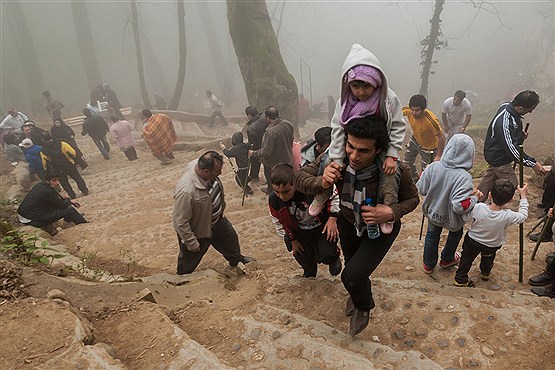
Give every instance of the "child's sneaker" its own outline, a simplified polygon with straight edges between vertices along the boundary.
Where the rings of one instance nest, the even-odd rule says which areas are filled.
[[[471,280],[466,281],[468,282],[463,283],[459,283],[456,281],[453,282],[453,285],[459,287],[474,287],[475,285],[473,281]]]
[[[380,229],[383,234],[391,234],[393,230],[393,223],[391,222],[385,222],[387,223],[383,223],[379,224]]]
[[[318,193],[314,198],[312,202],[309,207],[308,211],[311,216],[315,217],[319,215],[322,211],[325,205],[328,198],[326,193]]]
[[[428,275],[432,273],[434,268],[432,266],[431,268],[429,267],[424,263],[423,264],[423,268],[425,273],[428,274]]]
[[[490,277],[490,275],[488,274],[484,274],[486,273],[481,272],[480,277],[482,281],[488,281]]]
[[[456,265],[460,262],[461,256],[459,252],[455,252],[455,253],[454,257],[452,261],[447,262],[442,259],[441,259],[440,263],[440,267],[443,268],[447,268],[451,266]]]

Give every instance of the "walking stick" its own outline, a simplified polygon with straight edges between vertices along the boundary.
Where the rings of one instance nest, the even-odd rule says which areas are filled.
[[[519,226],[519,282],[522,283],[523,281],[523,264],[524,242],[524,225],[522,222]],[[522,187],[524,182],[523,161],[523,144],[519,144],[519,179],[520,187]]]
[[[538,249],[545,235],[552,226],[554,221],[553,219],[547,219],[538,239],[535,246],[534,250],[532,254],[531,259],[533,261],[536,255]],[[546,218],[548,217],[547,215]]]
[[[247,168],[243,185],[243,189],[242,200],[241,206],[244,206],[244,204],[246,193],[247,184],[248,176],[250,171],[251,163],[251,158],[252,157],[248,156],[248,161]],[[249,150],[251,150],[252,146],[252,144],[249,145]]]
[[[423,229],[424,225],[425,216],[423,213],[422,217],[420,229],[419,241],[421,241],[423,233]]]
[[[526,133],[528,133],[528,128],[529,130],[530,123],[526,123],[526,125],[524,131]],[[516,163],[517,165],[516,161],[514,164],[513,162],[513,170],[517,169],[516,168]],[[521,185],[522,187],[522,184]]]
[[[546,215],[526,234],[526,238],[527,237],[542,224],[547,221],[548,217],[547,215]],[[543,226],[542,229],[543,231]]]

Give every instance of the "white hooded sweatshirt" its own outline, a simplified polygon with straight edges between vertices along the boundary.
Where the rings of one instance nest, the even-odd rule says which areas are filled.
[[[347,97],[350,90],[345,78],[346,73],[352,68],[357,65],[367,65],[379,70],[382,77],[381,94],[379,104],[381,117],[385,119],[387,123],[387,129],[390,140],[385,156],[398,158],[402,147],[405,136],[406,125],[402,113],[402,107],[398,98],[394,91],[388,88],[387,79],[383,71],[377,58],[368,50],[358,44],[354,44],[344,63],[342,68],[341,87],[341,96],[336,105],[335,111],[331,121],[332,130],[329,151],[330,159],[337,163],[342,163],[345,156],[345,136],[343,127],[340,124],[341,106]]]

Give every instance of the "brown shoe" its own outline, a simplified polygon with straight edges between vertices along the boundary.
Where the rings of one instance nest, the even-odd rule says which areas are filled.
[[[349,334],[353,337],[360,333],[368,326],[369,320],[369,311],[363,311],[355,308],[350,320]]]
[[[71,222],[68,222],[64,221],[61,226],[62,229],[65,229],[75,226],[75,223],[70,221]]]
[[[49,224],[49,225],[42,227],[42,230],[46,231],[50,236],[55,236],[58,232],[56,226],[53,224]]]

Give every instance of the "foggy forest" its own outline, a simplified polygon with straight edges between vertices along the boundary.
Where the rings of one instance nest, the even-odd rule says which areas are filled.
[[[223,100],[228,112],[238,114],[254,99],[247,92],[238,60],[246,57],[258,59],[255,43],[268,44],[268,37],[277,39],[279,50],[269,52],[272,59],[282,57],[287,71],[294,79],[294,90],[305,95],[313,104],[326,101],[328,95],[338,97],[340,66],[353,43],[359,43],[373,52],[379,59],[392,87],[403,102],[423,89],[422,76],[430,77],[425,91],[431,109],[437,111],[444,99],[458,89],[466,90],[476,110],[511,99],[518,91],[529,88],[538,90],[545,108],[553,108],[554,82],[554,6],[552,1],[491,2],[483,1],[280,1],[77,1],[22,1],[1,2],[1,106],[3,115],[11,105],[35,115],[45,115],[41,91],[48,90],[64,103],[68,112],[78,114],[88,101],[90,90],[105,82],[115,90],[125,106],[147,106],[153,103],[155,93],[174,103],[176,111],[202,112],[205,107],[204,91],[210,89]],[[232,39],[230,19],[235,18],[249,37],[250,46],[239,48],[240,38]],[[141,91],[137,54],[140,46],[145,92]],[[176,85],[179,73],[184,74],[183,86]],[[433,27],[434,8],[437,14],[435,34]],[[248,19],[259,28],[249,30]],[[422,71],[427,62],[430,71]]]

